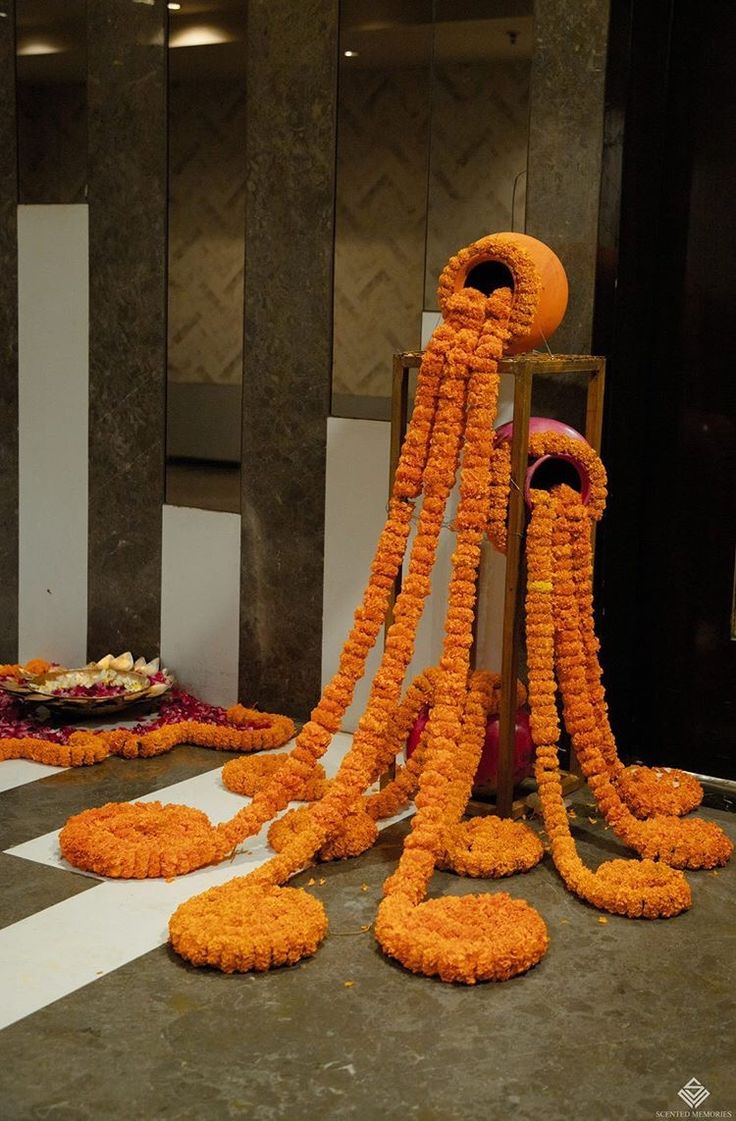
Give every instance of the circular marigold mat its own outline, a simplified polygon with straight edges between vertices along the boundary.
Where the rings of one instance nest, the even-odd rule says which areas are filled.
[[[241,877],[197,895],[179,906],[170,919],[169,929],[172,946],[178,954],[196,966],[209,965],[228,973],[234,972],[263,971],[280,966],[293,964],[315,952],[327,933],[328,920],[322,903],[302,889],[256,886]]]
[[[695,777],[677,769],[634,765],[626,768],[617,778],[615,784],[621,797],[635,816],[645,818],[658,814],[683,816],[701,804],[704,792],[701,784]]]
[[[683,874],[666,865],[647,860],[616,859],[602,863],[592,875],[593,892],[586,892],[586,896],[596,907],[632,918],[667,918],[681,913],[691,907],[691,895],[690,888]]]
[[[538,836],[523,823],[491,816],[476,817],[453,826],[448,832],[445,842],[445,850],[438,862],[438,867],[450,870],[462,875],[483,878],[498,878],[529,870],[538,864],[544,853],[543,845]]]
[[[317,854],[317,858],[323,862],[354,857],[359,855],[371,848],[378,836],[377,822],[360,807],[346,814],[335,831],[331,833]],[[294,837],[308,826],[310,812],[306,807],[290,811],[272,824],[268,831],[267,838],[270,845],[277,852],[282,852]]]
[[[277,755],[268,755],[244,757],[232,760],[225,764],[222,771],[222,780],[226,788],[236,793],[252,797],[269,783],[276,773],[282,769],[288,758],[288,754],[282,753]],[[313,772],[300,793],[300,800],[311,802],[319,800],[327,790],[327,781],[324,769],[320,764],[316,764]]]
[[[636,830],[630,842],[642,857],[660,861],[674,868],[694,870],[714,868],[726,864],[733,852],[733,843],[716,823],[699,819],[682,820],[676,817],[656,816],[636,823]]]
[[[216,834],[207,816],[201,811],[181,805],[139,802],[135,803],[110,803],[75,815],[69,819],[60,834],[60,848],[65,859],[80,869],[109,877],[128,878],[171,877],[189,872],[221,858],[225,853],[218,851]]]
[[[415,906],[399,895],[386,896],[380,905],[375,926],[376,938],[385,952],[413,972],[438,977],[443,981],[473,984],[479,981],[503,981],[526,971],[539,962],[548,948],[549,940],[546,925],[538,912],[523,900],[514,899],[505,892],[434,899]]]

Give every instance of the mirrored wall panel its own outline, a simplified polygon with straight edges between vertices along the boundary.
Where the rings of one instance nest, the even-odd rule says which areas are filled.
[[[418,350],[437,320],[435,291],[439,272],[454,250],[486,233],[510,229],[523,230],[533,25],[531,0],[386,0],[379,4],[364,0],[341,0],[332,412],[337,415],[381,419],[389,417],[392,357],[395,352]]]
[[[19,202],[29,204],[84,203],[87,195],[87,11],[86,0],[16,0],[17,104],[19,182]]]
[[[429,166],[433,36],[433,0],[395,0],[377,5],[366,0],[340,0],[340,58],[338,92],[333,377],[332,414],[359,417],[388,416],[392,353],[419,348],[426,254],[427,174]]]
[[[243,293],[245,213],[245,60],[246,0],[181,0],[181,4],[169,4],[169,157],[167,470],[166,499],[171,504],[236,512],[240,507],[240,454],[243,359]]]
[[[428,174],[425,309],[437,309],[437,279],[448,258],[461,247],[488,233],[524,229],[530,79],[533,42],[532,3],[456,3],[451,0],[435,0],[430,153]]]

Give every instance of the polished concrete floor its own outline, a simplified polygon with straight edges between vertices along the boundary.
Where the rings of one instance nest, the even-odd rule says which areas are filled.
[[[155,1119],[287,1121],[400,1121],[494,1121],[500,1119],[563,1121],[648,1121],[659,1116],[692,1116],[677,1092],[694,1077],[710,1092],[699,1115],[736,1115],[736,1065],[734,1053],[734,906],[736,867],[692,874],[693,910],[671,921],[647,922],[602,916],[565,893],[548,858],[535,871],[497,884],[462,880],[445,872],[436,874],[432,893],[506,890],[535,904],[548,924],[552,944],[544,961],[527,975],[501,985],[456,987],[411,975],[379,954],[367,925],[373,921],[383,881],[398,857],[406,824],[386,829],[375,849],[354,861],[323,866],[314,890],[327,906],[332,932],[316,956],[294,968],[254,977],[192,969],[163,945],[4,1029],[1,1036],[0,1115],[4,1121],[151,1121]],[[168,756],[148,761],[112,760],[17,787],[0,794],[3,850],[60,826],[68,814],[112,799],[129,799],[223,764],[223,757],[182,747]],[[0,860],[1,917],[4,928],[78,893],[100,890],[96,880],[1,853]],[[624,852],[600,822],[585,791],[572,796],[581,851],[592,865]],[[711,809],[702,812],[736,837],[735,815]],[[58,944],[60,959],[70,947]]]

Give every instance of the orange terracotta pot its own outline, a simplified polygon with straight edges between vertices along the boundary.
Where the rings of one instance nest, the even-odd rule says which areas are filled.
[[[503,232],[483,238],[464,249],[449,263],[440,281],[440,306],[447,292],[456,292],[466,287],[477,288],[487,294],[499,287],[512,286],[516,292],[519,278],[514,277],[513,262],[505,257],[504,244],[523,250],[534,264],[541,281],[541,292],[536,313],[527,329],[513,338],[505,350],[507,354],[514,355],[544,346],[562,321],[568,303],[568,285],[565,271],[557,255],[542,242],[526,234],[511,232]]]

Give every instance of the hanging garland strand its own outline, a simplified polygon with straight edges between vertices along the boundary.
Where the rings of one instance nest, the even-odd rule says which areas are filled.
[[[596,721],[596,714],[588,692],[587,659],[582,640],[577,596],[573,571],[572,541],[581,533],[590,534],[589,514],[576,492],[567,486],[559,488],[555,496],[557,507],[555,549],[555,604],[557,665],[565,704],[565,719],[579,762],[600,810],[619,837],[643,857],[661,861],[675,868],[699,869],[715,867],[727,863],[734,846],[716,823],[701,820],[687,820],[659,814],[645,820],[638,820],[622,800],[613,783],[599,746],[601,734]]]
[[[494,309],[482,362],[477,364],[471,376],[465,446],[456,523],[457,540],[449,591],[444,644],[434,704],[430,716],[425,760],[415,801],[417,810],[397,869],[387,881],[376,921],[376,937],[385,952],[413,971],[471,984],[479,980],[504,979],[533,966],[547,950],[548,940],[545,924],[532,907],[504,896],[468,896],[461,900],[449,898],[423,903],[436,864],[442,856],[450,829],[458,822],[468,800],[482,749],[488,703],[487,688],[477,681],[468,687],[470,654],[481,540],[486,529],[490,480],[491,433],[497,405],[498,383],[497,364],[509,335],[506,326],[511,293],[500,289],[489,301]],[[513,925],[513,944],[507,937]]]
[[[287,764],[268,786],[258,792],[250,806],[220,830],[226,846],[231,848],[254,832],[281,810],[310,777],[315,764],[327,749],[353,697],[355,686],[364,673],[366,661],[385,620],[395,581],[404,557],[416,501],[422,492],[433,443],[442,428],[441,376],[453,341],[453,334],[446,324],[436,330],[419,372],[415,405],[402,448],[392,488],[388,517],[381,534],[371,567],[370,578],[361,603],[355,613],[353,626],[341,652],[338,669],[298,737]]]
[[[408,572],[394,610],[394,622],[389,631],[383,661],[376,675],[368,705],[337,778],[326,797],[309,812],[310,821],[328,837],[338,829],[353,800],[361,794],[376,772],[387,764],[385,746],[387,737],[394,751],[397,745],[387,734],[407,668],[413,652],[414,638],[426,595],[447,500],[456,476],[465,410],[467,380],[470,376],[465,437],[465,453],[460,488],[460,504],[457,517],[458,541],[453,562],[446,644],[454,653],[460,648],[466,669],[459,669],[454,696],[462,699],[466,694],[479,546],[484,520],[478,533],[476,551],[465,565],[461,563],[469,534],[464,525],[472,502],[485,513],[489,443],[497,396],[497,358],[501,351],[501,331],[508,338],[505,322],[508,317],[510,293],[489,298],[471,289],[451,296],[446,313],[456,332],[456,345],[449,354],[443,385],[446,398],[455,403],[455,415],[448,415],[447,437],[436,442],[436,461],[431,453],[425,478],[425,497]],[[293,871],[303,863],[308,846],[315,842],[308,834],[306,815],[302,817],[304,827],[292,849]],[[281,877],[290,853],[285,849],[277,872]],[[446,667],[442,665],[436,679],[439,697]],[[268,865],[253,875],[266,877],[271,873]]]
[[[386,772],[391,761],[401,749],[422,706],[430,712],[434,704],[437,685],[441,671],[439,667],[431,667],[414,680],[391,722],[392,732],[386,737],[384,754],[380,762],[380,770],[373,776],[374,780]],[[419,742],[414,752],[403,767],[399,768],[395,778],[377,793],[367,796],[365,800],[366,811],[376,819],[392,816],[411,802],[418,788],[420,773],[425,761],[426,724]],[[470,679],[470,686],[476,686],[487,700],[486,717],[498,715],[500,707],[500,674],[483,671],[474,671]],[[526,702],[526,690],[521,682],[517,682],[517,708]]]
[[[495,412],[497,386],[496,361],[501,352],[500,333],[506,325],[496,321],[508,315],[509,293],[496,294],[487,300],[481,293],[467,289],[448,297],[442,308],[456,340],[448,352],[443,378],[441,403],[437,414],[425,476],[424,502],[406,579],[396,603],[381,665],[374,679],[370,699],[349,752],[324,798],[301,815],[305,823],[277,856],[245,879],[255,889],[272,890],[314,857],[325,841],[337,833],[382,761],[385,735],[400,698],[401,685],[412,654],[417,623],[426,597],[447,498],[457,470],[459,451],[463,443],[467,378],[470,373],[468,424],[458,517],[458,546],[453,561],[447,648],[460,656],[452,693],[444,692],[439,699],[453,718],[453,699],[458,699],[462,716],[469,705],[465,728],[455,719],[462,761],[457,786],[470,785],[479,758],[485,726],[485,712],[479,699],[467,691],[468,665],[480,539],[485,527],[490,436]],[[461,968],[458,979],[473,980],[508,975],[534,963],[523,937],[521,957],[508,952],[510,930],[517,932],[521,907],[534,930],[535,955],[546,950],[546,932],[542,919],[525,904],[503,899],[491,904],[497,936],[490,954],[487,937],[478,946],[480,954],[473,969]],[[221,908],[230,906],[221,893],[204,912],[201,897],[176,909],[169,926],[173,946],[181,955],[197,961],[216,940]],[[444,433],[438,417],[443,407],[456,413]],[[448,979],[458,971],[453,952],[449,963],[439,970]],[[218,946],[206,959],[218,965],[223,952]],[[479,909],[471,902],[469,921],[477,927]],[[460,816],[462,799],[455,788],[454,818]],[[505,945],[503,965],[496,960],[496,947]],[[427,790],[425,818],[430,816],[431,792]],[[442,846],[442,833],[433,845],[437,856]],[[450,653],[443,672],[456,661]],[[534,268],[520,253],[520,265]],[[530,285],[519,284],[522,294]]]
[[[417,399],[395,477],[388,516],[373,559],[369,581],[341,656],[339,667],[308,722],[302,730],[285,764],[257,791],[251,804],[224,827],[212,828],[197,850],[185,847],[191,865],[187,868],[183,859],[175,861],[180,874],[226,858],[240,841],[251,835],[289,803],[302,797],[314,775],[317,761],[325,751],[348,706],[388,608],[389,596],[403,558],[415,502],[419,495],[433,432],[440,386],[440,376],[450,339],[448,333],[439,331],[418,379]],[[137,847],[151,847],[151,867],[161,866],[165,848],[182,845],[177,833],[167,834],[167,817],[141,805],[137,810],[138,830],[125,803],[120,804],[119,831],[113,806],[106,807],[103,819],[94,809],[71,818],[59,836],[63,856],[78,867],[107,875],[139,875],[143,863],[137,852]],[[119,860],[118,843],[128,851],[132,834],[136,833],[136,851],[127,862]]]
[[[370,781],[389,717],[397,705],[405,673],[413,653],[416,630],[430,586],[430,579],[447,503],[454,482],[462,439],[466,387],[461,356],[467,346],[473,346],[483,322],[467,322],[459,315],[446,325],[453,329],[455,343],[447,352],[429,453],[425,470],[422,504],[407,572],[393,610],[393,622],[388,632],[381,662],[374,678],[367,706],[356,731],[351,749],[341,763],[340,772],[325,798],[312,809],[310,819],[314,828],[314,839],[308,842],[306,833],[299,837],[301,844],[294,846],[293,860],[299,862],[285,875],[283,870],[289,861],[289,849],[283,852],[273,870],[279,883],[304,864],[303,853],[313,843],[315,851],[330,833],[330,827],[337,828],[342,818]],[[237,817],[222,827],[233,844],[242,840],[241,823]],[[270,879],[270,865],[259,870],[259,879]],[[243,820],[252,807],[241,814]]]
[[[602,670],[599,659],[600,644],[595,632],[593,596],[593,560],[591,535],[582,529],[572,535],[573,570],[578,599],[581,634],[586,656],[586,671],[590,699],[594,709],[596,722],[600,735],[599,745],[610,774],[622,799],[637,817],[644,818],[657,814],[685,815],[702,803],[704,791],[700,783],[691,775],[678,769],[636,766],[626,768],[620,760],[608,713]]]
[[[576,561],[575,579],[578,595],[582,637],[586,652],[586,670],[591,701],[594,706],[601,735],[600,747],[611,775],[622,798],[637,817],[645,818],[658,813],[684,815],[699,805],[703,797],[703,787],[694,777],[678,769],[637,766],[625,768],[619,757],[615,740],[609,722],[601,669],[598,657],[599,645],[594,626],[592,574],[592,543],[589,536],[582,534],[572,541]],[[606,473],[597,453],[583,441],[558,432],[541,431],[531,433],[529,441],[530,456],[557,455],[566,456],[581,464],[589,475],[590,489],[587,510],[589,516],[597,520],[603,512],[606,494]],[[491,461],[491,490],[487,536],[498,550],[505,553],[507,541],[506,523],[511,474],[510,441],[502,440],[494,445]]]
[[[558,753],[560,729],[556,700],[555,659],[555,637],[563,647],[578,629],[575,617],[557,626],[556,615],[566,607],[554,593],[556,581],[564,587],[570,576],[566,568],[558,574],[556,566],[564,556],[564,542],[559,539],[560,508],[556,496],[534,489],[531,493],[532,513],[527,535],[527,565],[526,626],[528,677],[532,737],[537,745],[535,769],[545,828],[550,839],[553,861],[567,888],[597,908],[632,917],[658,918],[675,915],[691,906],[690,889],[682,873],[651,861],[608,860],[594,873],[578,857],[563,798]],[[560,679],[567,710],[574,704],[561,669]]]
[[[252,875],[257,882],[281,883],[306,863],[341,824],[372,779],[381,758],[382,745],[400,697],[401,687],[413,653],[416,631],[430,587],[430,579],[447,503],[455,480],[464,431],[468,367],[483,327],[485,298],[479,293],[463,292],[454,298],[446,324],[453,329],[454,343],[447,354],[430,452],[425,472],[423,500],[408,568],[396,601],[381,663],[374,677],[368,703],[355,734],[352,747],[343,760],[337,776],[325,797],[312,807],[292,845]]]
[[[447,501],[455,479],[464,434],[469,367],[485,323],[486,300],[480,293],[468,290],[451,298],[446,313],[448,327],[452,328],[454,343],[447,353],[431,444],[424,476],[423,502],[406,577],[394,607],[394,620],[388,632],[383,657],[372,684],[369,700],[350,749],[322,801],[302,812],[299,827],[277,855],[244,879],[253,889],[272,890],[313,860],[328,839],[336,835],[355,808],[381,758],[381,748],[401,694],[402,683],[413,652],[416,630],[430,586],[430,579]],[[222,911],[230,908],[229,894],[221,892],[203,912],[200,896],[181,905],[171,917],[169,930],[174,950],[191,961],[205,953],[210,964],[219,965],[224,957],[216,932],[221,929]],[[241,815],[228,824],[230,839]],[[240,893],[239,881],[232,881],[232,894]],[[361,810],[364,817],[375,830],[375,823]]]

